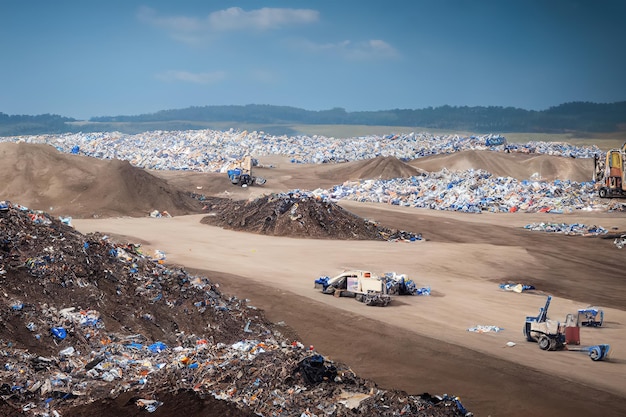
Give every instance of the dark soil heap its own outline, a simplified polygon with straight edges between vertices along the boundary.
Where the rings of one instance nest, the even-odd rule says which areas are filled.
[[[455,397],[412,396],[402,392],[380,390],[373,382],[361,379],[346,366],[330,361],[296,341],[288,340],[255,308],[244,301],[220,293],[219,286],[205,277],[189,275],[183,268],[168,266],[161,257],[148,257],[137,245],[115,242],[100,234],[84,235],[46,214],[10,205],[0,207],[0,349],[3,366],[0,370],[0,416],[30,415],[35,416],[136,416],[152,412],[159,416],[179,415],[196,416],[295,416],[306,415],[355,416],[360,415],[457,416],[466,412]],[[346,398],[359,398],[355,403],[345,403]]]
[[[221,198],[210,198],[205,200],[205,209],[210,214],[201,220],[201,223],[223,227],[229,229],[268,235],[303,238],[349,240],[422,240],[421,234],[386,228],[352,213],[333,203],[307,193],[290,192],[262,196],[250,201],[237,201]]]

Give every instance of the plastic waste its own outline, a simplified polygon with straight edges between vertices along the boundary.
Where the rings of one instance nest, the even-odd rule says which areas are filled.
[[[62,340],[66,338],[67,336],[67,332],[65,328],[61,327],[53,327],[52,329],[51,327],[51,332],[54,337],[60,340]]]
[[[71,346],[60,351],[59,354],[62,356],[72,356],[75,352],[75,348]]]
[[[148,346],[148,348],[151,352],[156,353],[158,353],[167,349],[168,348],[166,344],[162,342],[156,342]]]

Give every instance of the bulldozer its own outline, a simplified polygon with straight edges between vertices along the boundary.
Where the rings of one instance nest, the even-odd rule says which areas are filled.
[[[626,197],[626,171],[625,167],[626,155],[626,142],[620,149],[610,149],[602,158],[602,155],[596,155],[594,158],[594,173],[593,177],[594,187],[598,192],[598,194],[601,198],[622,197]]]
[[[255,185],[263,185],[267,182],[265,178],[254,176],[252,170],[253,166],[258,166],[258,161],[247,154],[241,161],[235,162],[230,169],[227,170],[227,174],[229,179],[233,185],[238,185],[244,187]]]

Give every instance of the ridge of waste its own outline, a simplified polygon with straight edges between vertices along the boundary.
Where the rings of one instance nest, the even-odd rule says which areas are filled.
[[[384,156],[406,161],[439,154],[449,154],[466,150],[487,150],[495,152],[516,152],[530,154],[541,154],[571,158],[590,158],[603,153],[597,146],[574,146],[566,143],[531,141],[525,144],[509,144],[499,135],[466,136],[458,135],[434,135],[427,133],[414,133],[380,136],[372,135],[348,138],[339,138],[320,136],[274,136],[259,132],[250,132],[231,129],[227,131],[200,130],[186,131],[154,131],[132,135],[111,132],[5,137],[0,140],[33,143],[45,143],[55,146],[59,151],[106,159],[123,159],[140,168],[163,170],[182,170],[208,172],[225,172],[231,164],[247,155],[287,155],[293,163],[330,163],[363,160]],[[444,170],[406,178],[347,181],[328,190],[316,190],[316,194],[335,199],[388,203],[411,207],[479,213],[484,211],[495,212],[532,212],[565,213],[581,210],[624,211],[626,206],[623,202],[598,198],[591,182],[577,182],[565,180],[544,181],[532,179],[520,181],[510,177],[498,177],[483,170],[451,171]]]
[[[178,394],[229,405],[228,415],[291,416],[355,416],[359,415],[450,416],[471,415],[455,396],[410,395],[404,392],[379,389],[374,382],[360,378],[346,366],[324,357],[312,347],[306,348],[299,342],[288,339],[253,306],[246,301],[220,293],[219,285],[206,277],[188,274],[183,268],[166,265],[162,253],[144,254],[140,245],[114,242],[108,236],[97,233],[83,235],[59,219],[11,203],[0,211],[0,350],[3,366],[0,370],[0,412],[7,415],[62,416],[98,401],[104,404],[111,399],[124,397],[136,410],[154,412]]]
[[[467,150],[488,150],[551,155],[578,158],[591,158],[603,152],[596,146],[581,147],[559,142],[531,141],[525,144],[507,144],[503,137],[493,134],[464,136],[456,134],[438,135],[423,132],[381,136],[374,135],[346,138],[327,137],[319,135],[277,136],[255,131],[251,132],[238,130],[218,131],[217,130],[153,131],[132,135],[115,132],[81,133],[0,137],[0,141],[50,144],[62,152],[84,155],[104,159],[123,159],[140,168],[170,170],[185,170],[225,173],[230,165],[246,156],[283,155],[290,157],[291,162],[311,164],[344,162],[391,156],[406,161],[432,155],[452,153]]]
[[[422,234],[383,227],[373,221],[359,217],[329,200],[305,191],[297,191],[283,193],[274,193],[262,196],[246,201],[237,201],[216,197],[208,197],[203,200],[208,215],[202,219],[201,223],[232,229],[268,235],[307,238],[331,239],[404,241],[413,242],[422,240]]]
[[[349,200],[361,202],[372,202],[419,208],[427,208],[436,210],[457,211],[473,213],[490,212],[565,213],[569,213],[579,210],[591,210],[622,211],[626,210],[626,205],[619,201],[601,201],[596,195],[591,182],[582,183],[560,180],[550,181],[521,181],[508,177],[497,177],[484,170],[468,170],[464,172],[449,171],[445,169],[440,171],[407,178],[400,178],[388,180],[378,179],[347,181],[328,190],[315,189],[314,194],[335,200]]]

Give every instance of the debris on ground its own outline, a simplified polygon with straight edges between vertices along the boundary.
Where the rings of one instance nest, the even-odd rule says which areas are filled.
[[[499,288],[506,291],[510,291],[518,293],[523,293],[521,292],[537,289],[532,285],[518,283],[512,284],[514,283],[505,283],[499,285]]]
[[[468,331],[473,332],[482,333],[495,332],[499,332],[503,330],[503,329],[497,326],[491,325],[477,325],[467,329]]]
[[[576,235],[583,236],[596,236],[608,233],[608,230],[600,226],[594,225],[588,225],[576,223],[572,224],[560,223],[546,223],[543,222],[539,223],[534,223],[524,226],[525,229],[533,231],[540,231],[565,234],[572,236]]]
[[[470,415],[456,397],[414,396],[404,392],[382,390],[374,382],[360,378],[345,365],[335,362],[297,341],[287,340],[276,326],[266,320],[262,312],[236,297],[222,294],[217,283],[206,277],[191,275],[182,268],[169,265],[144,254],[140,245],[113,241],[107,236],[95,233],[85,235],[46,213],[34,212],[18,205],[8,204],[0,210],[0,349],[3,365],[0,371],[0,415],[48,416],[139,415],[155,412],[162,416],[184,408],[187,416],[360,416],[364,415],[445,416]]]

